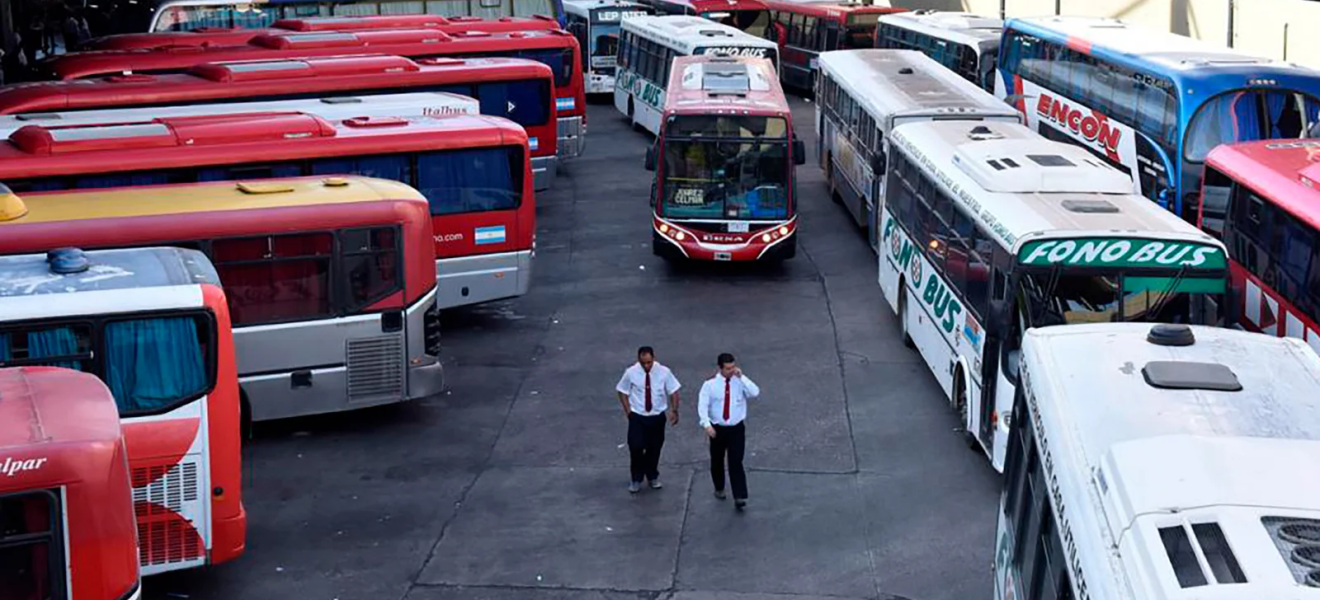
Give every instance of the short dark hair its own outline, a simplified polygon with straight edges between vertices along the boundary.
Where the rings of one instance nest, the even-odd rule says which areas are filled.
[[[642,346],[638,348],[637,353],[638,357],[645,355],[655,356],[654,349],[650,346]]]
[[[721,368],[726,365],[731,364],[735,362],[734,356],[730,353],[721,353],[717,358],[717,366]]]

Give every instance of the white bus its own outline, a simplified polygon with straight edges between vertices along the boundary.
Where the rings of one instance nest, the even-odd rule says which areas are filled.
[[[1020,389],[1013,414],[995,546],[995,599],[1004,600],[1233,598],[1291,600],[1320,599],[1320,466],[1320,358],[1301,341],[1225,329],[1174,325],[1096,324],[1030,330],[1025,339]]]
[[[1116,321],[1221,323],[1229,274],[1225,249],[1220,242],[1132,192],[1130,179],[1084,150],[1068,144],[1046,140],[1020,124],[985,121],[925,121],[897,126],[891,136],[878,272],[882,293],[897,315],[905,343],[918,349],[961,418],[972,446],[983,449],[996,469],[1002,469],[1007,426],[1000,416],[1011,409],[1023,331],[1045,325]]]
[[[984,17],[970,13],[919,10],[882,16],[879,20],[875,44],[877,48],[906,49],[921,51],[964,78],[993,93],[995,89],[995,69],[1004,23],[1001,19]]]
[[[470,97],[444,92],[418,92],[398,94],[332,97],[313,99],[253,102],[225,102],[212,104],[83,110],[5,115],[0,115],[0,139],[6,138],[15,131],[27,125],[51,126],[81,126],[110,123],[144,122],[159,118],[185,117],[189,116],[281,112],[295,112],[313,115],[332,121],[340,121],[357,117],[418,117],[480,114],[478,101]]]
[[[778,68],[778,48],[775,42],[750,35],[732,27],[695,16],[640,16],[623,21],[613,104],[635,125],[640,125],[654,134],[658,134],[665,100],[665,87],[668,83],[673,57],[702,54],[767,58]]]
[[[568,23],[568,29],[577,39],[580,44],[586,94],[608,94],[613,93],[621,24],[623,19],[652,14],[647,6],[623,0],[564,0],[565,11]]]
[[[961,79],[918,51],[869,49],[822,52],[818,62],[816,120],[818,135],[818,156],[834,200],[844,205],[860,227],[867,231],[871,247],[879,253],[878,226],[876,204],[885,197],[885,140],[896,125],[917,121],[957,119],[1020,122],[1019,114],[992,95]]]

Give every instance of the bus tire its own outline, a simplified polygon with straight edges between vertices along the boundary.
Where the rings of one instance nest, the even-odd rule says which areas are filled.
[[[952,400],[954,411],[958,416],[960,427],[963,431],[964,442],[974,451],[980,451],[979,441],[971,431],[969,417],[969,405],[967,393],[966,377],[963,370],[960,366],[955,372],[954,383],[954,392]]]
[[[898,317],[903,344],[908,348],[915,348],[915,344],[909,333],[907,323],[907,299],[908,293],[906,289],[904,280],[900,279],[898,288],[899,288],[900,297],[898,303]]]
[[[832,152],[826,157],[826,174],[829,194],[833,203],[842,205],[842,197],[837,193],[837,189],[835,181],[835,173],[832,160]]]

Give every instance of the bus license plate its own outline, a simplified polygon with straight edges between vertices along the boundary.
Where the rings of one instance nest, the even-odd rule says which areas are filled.
[[[727,224],[727,233],[745,233],[749,232],[749,222],[741,221],[732,221]]]
[[[731,253],[727,252],[715,252],[714,255],[714,260],[719,261],[731,261]]]

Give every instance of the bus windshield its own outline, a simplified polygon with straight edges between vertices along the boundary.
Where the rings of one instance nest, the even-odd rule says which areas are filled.
[[[616,55],[618,51],[620,27],[617,23],[592,24],[592,37],[590,41],[590,65],[593,70],[606,74],[613,74],[616,64]]]
[[[1089,273],[1077,270],[1067,272],[1055,271],[1031,271],[1024,275],[1020,285],[1022,301],[1031,326],[1035,327],[1052,325],[1106,322],[1151,322],[1201,324],[1193,312],[1200,303],[1192,301],[1198,296],[1205,297],[1224,293],[1225,287],[1223,278],[1181,277],[1176,269],[1162,276],[1128,275],[1121,272]]]
[[[1320,134],[1320,100],[1300,92],[1276,90],[1240,90],[1221,94],[1205,102],[1198,110],[1188,127],[1184,152],[1186,160],[1197,163],[1203,162],[1210,150],[1221,144],[1269,139],[1296,139]]]
[[[779,117],[694,115],[673,118],[668,125],[664,142],[664,215],[674,218],[737,219],[742,220],[786,219],[788,215],[789,173],[792,169],[788,155],[787,122]]]

